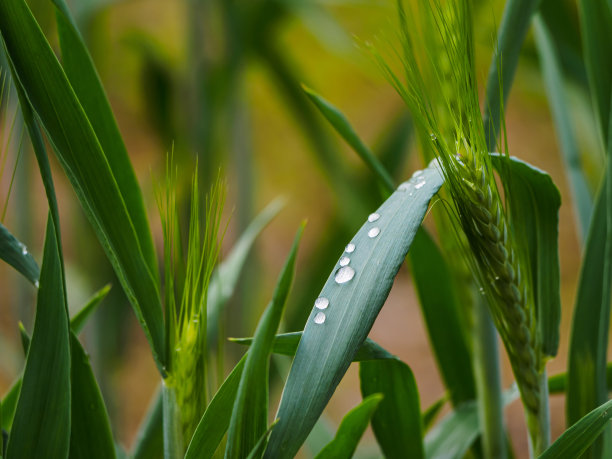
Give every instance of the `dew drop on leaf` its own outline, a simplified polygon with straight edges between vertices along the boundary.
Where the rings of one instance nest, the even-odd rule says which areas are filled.
[[[326,318],[325,314],[323,312],[319,312],[315,315],[314,320],[314,322],[317,324],[322,324],[325,322]]]
[[[348,253],[350,253],[354,252],[355,248],[355,244],[351,243],[350,243],[345,247],[345,251]]]
[[[340,268],[336,271],[335,278],[335,282],[339,284],[343,284],[350,281],[354,276],[355,275],[355,271],[352,267],[348,266],[345,266]]]
[[[329,305],[329,299],[324,297],[320,297],[316,299],[314,304],[316,308],[321,309],[321,310],[326,309]]]
[[[377,237],[380,233],[380,228],[378,227],[372,227],[368,232],[368,237],[373,238]]]
[[[368,220],[369,222],[373,222],[377,221],[380,217],[381,216],[377,213],[373,213],[368,216]]]
[[[350,258],[345,256],[344,256],[340,258],[339,262],[340,266],[347,266],[350,262]]]

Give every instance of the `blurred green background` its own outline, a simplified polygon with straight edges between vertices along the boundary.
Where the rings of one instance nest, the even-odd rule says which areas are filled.
[[[271,294],[274,282],[301,219],[309,219],[298,261],[296,281],[288,304],[285,331],[300,330],[313,302],[348,239],[382,200],[380,191],[365,165],[334,133],[302,93],[301,83],[313,88],[345,113],[359,134],[381,158],[399,184],[421,165],[405,106],[361,45],[362,41],[392,48],[396,34],[394,1],[358,0],[173,0],[84,0],[69,2],[102,79],[143,190],[160,255],[161,234],[154,189],[163,178],[167,152],[173,151],[186,192],[197,155],[204,189],[220,171],[228,180],[227,216],[229,226],[223,245],[225,254],[254,215],[277,196],[287,197],[286,207],[259,238],[224,318],[227,336],[250,336]],[[58,164],[52,157],[61,214],[70,306],[79,308],[90,294],[110,281],[114,286],[84,336],[108,405],[117,438],[129,447],[159,379],[144,336]],[[563,311],[560,355],[548,365],[550,375],[565,369],[572,303],[575,293],[580,252],[571,199],[550,114],[535,46],[529,35],[507,107],[507,129],[510,152],[549,172],[561,191],[560,240]],[[2,175],[0,179],[0,203],[9,202],[2,223],[24,242],[40,262],[47,204],[36,164],[18,117],[12,129],[16,99],[6,85],[1,126]],[[443,388],[428,343],[408,269],[403,268],[370,336],[413,367],[424,408],[442,396]],[[556,20],[573,120],[586,170],[596,178],[599,164],[594,124],[584,89],[576,11],[573,2],[546,0],[543,5]],[[8,266],[0,264],[0,390],[3,394],[24,365],[17,323],[32,324],[35,291]],[[483,87],[504,2],[476,1],[477,72]],[[326,410],[335,423],[361,399],[355,367],[351,369]],[[48,0],[31,0],[30,5],[51,42],[56,44],[53,5]],[[518,455],[527,449],[521,406],[517,401],[506,412]],[[551,398],[553,438],[563,430],[563,399],[557,396]],[[244,349],[227,343],[226,372]],[[504,359],[504,385],[512,381],[510,367]],[[289,363],[283,359],[276,368],[281,369]]]

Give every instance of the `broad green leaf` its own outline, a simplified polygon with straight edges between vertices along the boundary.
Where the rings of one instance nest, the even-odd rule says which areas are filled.
[[[486,88],[486,95],[484,111],[484,123],[489,151],[496,151],[496,145],[497,135],[499,131],[502,112],[502,108],[507,100],[517,67],[521,49],[529,28],[532,15],[537,11],[541,0],[507,0],[505,5],[501,23],[498,31],[496,52],[490,65]]]
[[[222,440],[229,426],[232,412],[245,364],[246,360],[248,354],[245,354],[226,379],[217,392],[210,403],[200,421],[195,431],[185,455],[185,459],[206,459],[212,457],[219,444]]]
[[[218,319],[222,309],[233,293],[237,284],[239,277],[248,255],[257,237],[261,232],[281,210],[284,205],[284,199],[278,198],[266,206],[254,220],[248,226],[233,247],[231,251],[212,276],[208,292],[207,311],[207,342],[214,342],[218,326]]]
[[[371,420],[372,427],[377,440],[386,458],[404,458],[408,457],[417,459],[424,457],[420,406],[418,390],[414,376],[409,366],[397,358],[384,360],[366,361],[360,363],[360,378],[362,397],[366,397],[377,393],[381,394],[383,398]]]
[[[152,274],[158,276],[156,257],[141,191],[125,146],[101,82],[89,53],[64,0],[52,0],[57,8],[56,15],[62,58],[62,66],[71,85],[99,141],[122,197],[139,241],[140,248]]]
[[[158,389],[148,409],[144,419],[138,431],[131,456],[134,459],[161,459],[163,456],[163,409],[161,393],[161,389]]]
[[[605,0],[579,0],[578,4],[584,57],[594,109],[604,144],[611,142],[609,131],[610,121],[610,113],[612,106],[612,46],[612,14]]]
[[[511,196],[510,203],[510,211],[516,236],[528,249],[534,298],[536,306],[537,322],[544,354],[548,356],[555,356],[558,350],[561,318],[559,253],[558,246],[558,215],[561,202],[560,193],[548,174],[516,158],[497,155],[492,155],[493,164],[501,176],[507,196]]]
[[[387,171],[376,158],[369,148],[364,144],[356,133],[343,113],[311,89],[303,85],[303,90],[321,113],[374,173],[384,186],[389,190],[394,190],[394,185],[393,180]]]
[[[64,457],[68,456],[70,437],[70,393],[71,389],[70,376],[70,345],[69,324],[63,286],[61,266],[54,227],[49,217],[47,227],[34,329],[25,367],[22,385],[10,434],[7,453],[8,457]]]
[[[35,286],[38,281],[40,271],[36,262],[32,256],[27,250],[26,246],[18,240],[0,223],[0,258],[13,267]]]
[[[440,459],[462,458],[477,438],[481,431],[479,424],[478,409],[476,402],[472,401],[468,401],[459,406],[446,416],[434,427],[429,431],[425,438],[425,456],[429,459],[439,458]],[[519,395],[518,389],[514,386],[503,393],[503,404],[507,405],[517,399]]]
[[[409,253],[411,264],[411,270],[428,333],[440,372],[445,385],[455,406],[465,401],[475,399],[476,394],[470,352],[466,337],[462,332],[463,326],[460,317],[460,310],[453,286],[453,281],[446,261],[433,240],[422,228],[417,233]]]
[[[376,212],[375,221],[367,221],[350,242],[349,251],[343,254],[350,258],[350,265],[343,267],[337,264],[319,295],[329,301],[329,305],[324,311],[314,307],[306,324],[283,394],[277,416],[279,422],[272,433],[265,457],[291,458],[295,455],[328,402],[359,348],[366,338],[391,288],[394,278],[403,262],[414,237],[428,208],[429,201],[443,183],[443,178],[435,167],[424,169],[422,174],[401,186]]]
[[[605,427],[609,426],[609,421],[612,417],[612,400],[598,407],[586,415],[568,429],[546,450],[539,457],[543,459],[564,458],[574,458],[581,457],[585,451],[597,438],[601,433]]]
[[[0,30],[17,77],[47,133],[49,139],[73,187],[135,310],[137,316],[149,340],[158,366],[162,372],[165,359],[163,349],[164,335],[162,309],[156,274],[152,273],[142,249],[123,196],[96,135],[63,70],[27,6],[23,0],[8,0],[0,3]]]
[[[612,201],[606,197],[611,175],[608,172],[596,203],[585,247],[572,324],[568,362],[568,377],[566,397],[566,418],[568,424],[574,424],[585,415],[607,400],[606,373],[608,334],[610,311],[610,297],[611,293],[609,247],[606,243],[610,229],[607,222],[608,214],[612,212]],[[601,442],[596,442],[592,457],[600,457]],[[608,160],[608,171],[612,162]]]
[[[272,299],[259,322],[254,337],[252,345],[248,352],[236,399],[234,404],[229,428],[225,458],[238,458],[246,456],[255,446],[260,438],[267,429],[269,387],[269,360],[275,335],[281,319],[293,278],[298,245],[302,235],[304,224],[297,233],[291,250],[284,267],[279,277]]]
[[[115,447],[106,408],[92,370],[89,359],[74,332],[71,332],[71,411],[70,458],[97,459],[110,459],[115,457]]]
[[[579,231],[583,239],[586,235],[592,212],[593,202],[581,163],[580,154],[570,116],[571,110],[563,86],[563,73],[555,43],[547,23],[541,14],[537,14],[534,19],[535,38],[540,58],[541,67],[547,95],[567,175],[569,179]]]
[[[383,398],[383,394],[373,394],[368,396],[357,406],[347,413],[343,419],[333,440],[323,448],[323,450],[315,457],[318,459],[350,459],[353,455],[361,438],[378,407]]]
[[[353,362],[382,359],[394,359],[395,357],[386,350],[369,338],[366,339],[357,351],[353,359]],[[274,353],[293,357],[295,354],[302,336],[302,332],[293,332],[276,335],[274,341],[272,351]],[[230,338],[230,341],[244,345],[251,345],[253,338]]]

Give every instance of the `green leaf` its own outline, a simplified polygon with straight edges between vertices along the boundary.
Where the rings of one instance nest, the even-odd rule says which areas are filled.
[[[343,419],[333,440],[328,444],[324,448],[316,457],[318,459],[350,459],[355,451],[360,440],[370,421],[370,419],[377,409],[380,403],[383,398],[383,394],[372,394],[364,399],[360,404],[348,412]]]
[[[548,386],[550,394],[555,394],[564,393],[567,389],[567,373],[563,372],[549,377],[548,382]],[[609,362],[606,367],[606,386],[608,389],[608,391],[612,390],[612,362]]]
[[[585,451],[599,436],[606,426],[609,426],[609,421],[612,417],[612,400],[598,407],[586,415],[564,432],[543,454],[539,456],[541,459],[566,458],[574,458],[581,457]]]
[[[578,4],[584,57],[593,105],[604,145],[612,141],[609,131],[610,121],[610,113],[612,106],[612,50],[612,12],[606,4],[606,0],[579,0]]]
[[[71,388],[70,377],[70,345],[69,324],[65,300],[60,260],[54,228],[50,218],[48,219],[34,329],[25,367],[22,386],[9,439],[7,457],[66,457],[69,451],[70,433]]]
[[[560,193],[548,174],[517,158],[502,156],[493,154],[492,158],[494,167],[498,170],[506,191],[506,196],[510,196],[510,211],[516,236],[528,248],[528,252],[537,318],[537,323],[542,345],[542,350],[546,356],[555,356],[558,350],[561,318],[559,253],[558,244],[558,215],[561,202]]]
[[[134,459],[161,459],[163,456],[163,407],[161,393],[161,389],[158,389],[148,409],[144,419],[139,428],[131,456]]]
[[[261,458],[265,450],[269,436],[272,430],[278,421],[276,421],[270,425],[266,431],[262,435],[256,444],[247,457],[247,459],[252,459]]]
[[[0,258],[13,267],[35,286],[38,281],[40,273],[38,265],[32,256],[27,250],[26,246],[18,240],[0,223]]]
[[[218,329],[218,319],[222,309],[227,302],[231,298],[248,255],[257,237],[261,232],[281,210],[285,204],[283,199],[277,198],[265,207],[245,230],[233,247],[230,253],[219,266],[212,276],[208,290],[207,305],[207,339],[209,343],[214,342]]]
[[[248,354],[245,354],[226,379],[217,392],[210,403],[200,421],[195,431],[185,455],[185,459],[204,459],[211,458],[225,434],[229,426],[232,413],[232,408],[235,401],[245,364],[246,360]]]
[[[156,273],[152,272],[142,248],[123,196],[113,172],[91,125],[62,68],[27,6],[23,0],[7,0],[0,3],[0,30],[17,77],[47,133],[49,139],[73,187],[135,310],[137,316],[150,342],[156,362],[163,374],[164,354],[164,333],[161,303]]]
[[[352,361],[356,362],[381,359],[394,359],[395,357],[386,350],[369,338],[366,339],[357,351]],[[273,353],[278,354],[285,355],[293,357],[297,350],[300,340],[302,336],[302,332],[292,332],[290,333],[280,334],[275,337],[272,350]],[[251,345],[253,338],[230,338],[230,341],[243,345]]]
[[[111,288],[110,284],[108,284],[94,294],[80,310],[72,317],[70,322],[71,330],[77,335],[83,328],[88,320],[108,294]]]
[[[517,67],[521,48],[527,34],[532,16],[537,10],[541,0],[507,0],[505,5],[501,23],[498,32],[496,53],[490,65],[486,88],[484,124],[486,132],[487,145],[490,151],[496,151],[496,141],[500,126],[500,121],[503,111],[501,110],[507,100]]]
[[[373,416],[371,421],[373,430],[377,440],[386,458],[404,458],[408,457],[417,459],[424,457],[419,396],[414,376],[409,366],[397,358],[385,360],[367,361],[360,363],[360,373],[361,391],[364,398],[373,394],[380,393],[384,397]]]
[[[22,384],[22,379],[20,376],[13,384],[5,396],[2,401],[2,429],[10,432],[12,425],[17,404]]]
[[[154,276],[158,276],[156,257],[141,191],[125,146],[101,82],[89,53],[64,0],[52,0],[57,8],[56,17],[62,56],[62,66],[75,93],[93,129],[107,160],[133,225],[142,253],[148,264],[149,269]]]
[[[342,269],[338,262],[319,295],[329,300],[329,306],[324,312],[314,307],[306,324],[283,394],[277,417],[280,421],[272,433],[265,457],[284,458],[294,456],[317,420],[370,330],[391,288],[394,278],[403,262],[414,237],[428,208],[429,201],[443,183],[443,179],[438,170],[434,167],[425,169],[421,175],[402,185],[376,212],[380,217],[374,222],[366,222],[353,238],[354,252],[344,254],[350,258],[350,264]],[[315,323],[315,317],[321,318],[325,313],[325,323]],[[367,233],[377,227],[380,233]],[[335,282],[336,276],[345,283]]]
[[[70,458],[97,459],[115,458],[115,447],[106,408],[92,370],[88,357],[73,331],[71,338],[71,406]]]
[[[563,73],[555,43],[547,23],[541,14],[537,14],[534,19],[535,38],[540,58],[545,90],[547,94],[565,168],[570,183],[574,205],[575,214],[578,221],[578,229],[583,239],[586,235],[593,208],[593,201],[581,163],[580,154],[570,116],[571,110],[563,86]]]
[[[462,331],[464,327],[460,318],[460,310],[453,286],[453,280],[447,263],[436,244],[426,231],[422,229],[417,232],[409,253],[411,264],[411,270],[428,333],[440,372],[446,388],[449,392],[454,406],[468,400],[473,400],[476,395],[470,352],[466,337]]]
[[[457,458],[462,458],[477,438],[481,431],[479,424],[478,409],[476,402],[472,401],[468,401],[458,407],[452,412],[445,417],[434,427],[429,432],[425,438],[425,456],[430,459],[438,458],[442,459]],[[514,386],[503,393],[503,404],[507,405],[517,399],[519,395],[518,389]]]
[[[448,396],[445,395],[437,400],[424,411],[422,415],[422,424],[424,432],[428,431],[433,424],[436,418],[443,408],[448,400]]]
[[[361,140],[350,124],[348,120],[343,113],[319,95],[314,90],[302,85],[304,91],[317,108],[334,128],[360,157],[373,172],[387,190],[392,190],[395,188],[393,180],[387,171],[378,160],[367,146]]]
[[[289,255],[277,282],[273,297],[258,324],[252,345],[248,352],[236,399],[234,403],[228,434],[227,446],[225,454],[225,458],[238,458],[246,456],[254,447],[267,428],[269,385],[269,360],[275,335],[280,322],[293,278],[298,245],[305,225],[303,223],[296,235]]]

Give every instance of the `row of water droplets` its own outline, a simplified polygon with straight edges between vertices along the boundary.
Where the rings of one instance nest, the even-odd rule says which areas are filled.
[[[356,249],[355,243],[349,243],[345,248],[345,254],[340,258],[339,263],[340,266],[335,274],[334,279],[337,284],[344,284],[352,280],[355,274],[355,270],[350,266],[350,259],[348,255],[352,254]],[[319,310],[313,319],[316,324],[322,324],[326,321],[326,316],[323,310],[327,309],[329,305],[329,299],[325,297],[320,297],[315,300],[314,306]],[[378,226],[374,226],[369,229],[367,234],[369,238],[376,238],[380,233],[380,229]],[[379,213],[373,213],[368,216],[368,223],[375,223],[380,217]]]

